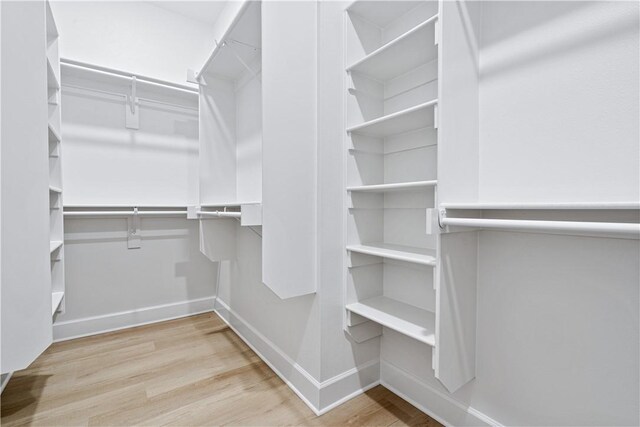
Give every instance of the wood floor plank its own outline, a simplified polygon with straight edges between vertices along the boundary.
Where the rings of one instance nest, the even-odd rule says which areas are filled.
[[[101,426],[174,425],[178,426],[221,425],[266,426],[286,425],[331,426],[439,426],[441,425],[380,385],[323,415],[318,418],[273,371],[214,313],[198,315],[54,344],[27,369],[14,374],[1,397],[1,422],[3,426]]]

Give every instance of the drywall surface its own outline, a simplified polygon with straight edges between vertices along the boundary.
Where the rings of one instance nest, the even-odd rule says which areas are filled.
[[[198,70],[206,59],[214,45],[214,36],[212,26],[169,11],[145,1],[52,1],[52,8],[61,37],[60,48],[61,57],[128,71],[178,83],[186,84],[187,68]],[[198,2],[185,2],[192,4]]]
[[[141,323],[212,309],[217,275],[217,266],[209,261],[199,250],[198,221],[175,218],[142,218],[140,226],[142,238],[140,249],[127,249],[127,221],[123,218],[99,219],[74,218],[65,220],[65,234],[66,312],[57,316],[54,325],[54,339],[68,338],[76,335],[99,332],[105,329],[126,327]]]
[[[188,100],[174,99],[168,89],[161,93],[154,91],[138,92],[138,96],[145,97],[138,102],[139,129],[126,128],[126,110],[131,107],[124,97],[130,90],[114,82],[96,83],[90,74],[80,78],[71,75],[63,67],[62,78],[62,126],[64,162],[62,169],[65,206],[76,205],[174,206],[196,205],[198,198],[198,131],[197,98],[194,94]],[[175,106],[146,101],[174,102]],[[113,92],[109,95],[94,90]]]
[[[282,300],[261,282],[262,250],[260,228],[254,229],[237,224],[237,261],[221,261],[220,268],[218,298],[225,304],[250,327],[262,334],[273,346],[283,353],[304,370],[315,378],[319,377],[318,367],[320,358],[319,337],[319,306],[316,296],[312,295]]]
[[[583,201],[636,201],[640,192],[639,95],[639,15],[637,2],[536,2],[483,2],[480,68],[480,201],[562,202]]]

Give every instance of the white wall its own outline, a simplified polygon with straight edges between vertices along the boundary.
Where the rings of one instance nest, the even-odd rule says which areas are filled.
[[[179,83],[186,84],[186,68],[199,70],[214,46],[214,38],[211,30],[212,26],[169,11],[144,1],[52,1],[52,9],[61,35],[60,48],[60,56],[62,57],[118,69]]]
[[[638,2],[484,2],[480,62],[480,201],[636,201],[640,192],[640,137],[639,124]]]
[[[198,222],[194,220],[163,218],[146,218],[141,220],[142,243],[139,249],[127,249],[127,222],[125,218],[103,219],[76,219],[65,220],[65,234],[66,312],[56,316],[54,327],[54,339],[62,339],[194,313],[212,310],[218,268],[199,252]]]

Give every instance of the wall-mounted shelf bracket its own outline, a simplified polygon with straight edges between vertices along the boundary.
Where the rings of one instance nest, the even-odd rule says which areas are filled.
[[[136,249],[141,247],[140,219],[138,212],[138,208],[134,207],[134,212],[132,216],[127,217],[127,245],[128,249]]]
[[[139,129],[139,110],[137,94],[137,80],[136,76],[133,76],[132,79],[131,94],[128,98],[126,109],[126,120],[125,124],[126,128],[135,130]]]

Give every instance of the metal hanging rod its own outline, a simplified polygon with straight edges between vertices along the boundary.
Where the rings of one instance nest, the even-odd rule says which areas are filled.
[[[475,218],[448,218],[445,216],[440,218],[440,226],[446,226],[467,227],[489,229],[497,229],[521,231],[536,231],[589,233],[626,236],[632,235],[640,238],[640,224],[630,223],[592,222],[564,221],[528,220],[491,219]]]
[[[63,211],[65,217],[114,217],[145,216],[153,216],[157,217],[166,216],[178,216],[187,215],[187,211],[137,211],[133,210],[119,211],[114,211],[103,210],[99,211]]]
[[[64,58],[60,58],[61,65],[65,65],[70,67],[87,70],[105,75],[132,80],[134,77],[139,82],[180,91],[184,93],[196,95],[198,94],[198,89],[192,87],[171,82],[155,78],[132,73],[111,68],[83,62]]]
[[[71,84],[65,83],[61,87],[69,88],[97,93],[110,96],[114,96],[119,98],[123,98],[126,103],[129,95],[112,91],[108,91]],[[151,103],[159,105],[179,108],[188,110],[196,112],[199,111],[197,107],[192,107],[180,104],[161,101],[156,100],[142,97],[138,97],[137,99],[142,102]]]
[[[187,216],[187,211],[183,210],[177,211],[147,211],[133,209],[135,210],[126,210],[112,211],[108,210],[84,211],[63,211],[65,217],[124,217],[137,216],[139,217],[150,216],[154,217]],[[218,218],[241,218],[241,212],[207,211],[197,211],[197,216],[205,217],[213,219]]]
[[[217,218],[241,218],[241,212],[236,212],[216,211],[197,211],[197,214],[201,216],[205,216]]]

